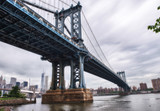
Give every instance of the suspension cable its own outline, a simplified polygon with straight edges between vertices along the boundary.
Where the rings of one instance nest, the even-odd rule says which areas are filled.
[[[95,48],[88,35],[83,26],[81,25],[83,30],[86,35],[86,36],[94,49],[97,55],[102,62],[102,59]]]
[[[82,9],[82,13],[89,28],[95,40],[98,45],[99,48],[105,59],[109,65],[109,66],[113,71],[113,69],[109,63],[106,57],[99,44],[95,36],[95,34],[94,34],[88,21],[86,18],[85,14],[84,13]]]
[[[88,26],[95,40],[98,45],[99,49],[100,47],[101,52],[103,55],[109,66],[112,70],[113,70],[113,69],[108,61],[106,57],[99,44],[96,38],[94,33],[93,32],[89,23],[82,9],[82,15],[83,15]],[[71,0],[75,3],[78,3],[74,0]]]
[[[92,30],[90,25],[82,9],[82,15],[83,15],[86,22],[95,40],[101,52],[109,66],[112,70],[113,70],[113,69],[107,59],[99,44],[95,36],[95,35]],[[103,61],[96,50],[88,35],[84,28],[83,29],[83,25],[82,28],[90,42],[94,49],[97,55],[98,55],[102,62],[103,62]],[[58,1],[60,1],[66,5],[68,6],[70,5],[61,0]],[[74,3],[78,3],[76,1],[72,0]]]
[[[111,69],[113,70],[113,69],[107,59],[99,44],[96,38],[94,33],[93,32],[89,23],[82,9],[82,15],[83,15],[86,22],[95,40],[98,45],[99,48],[106,61]],[[88,34],[86,32],[83,27],[82,25],[82,28],[86,35],[92,45],[93,46],[94,46],[90,39],[89,38]],[[75,3],[78,3],[74,0],[71,0]],[[68,6],[70,4],[64,3]],[[99,55],[97,52],[96,50],[97,55]],[[103,60],[101,59],[100,57],[101,61]],[[96,51],[95,47],[94,48]]]
[[[111,69],[113,70],[113,69],[107,59],[99,44],[96,38],[94,33],[93,32],[89,23],[82,9],[82,14],[91,32],[99,48],[101,52],[108,64]],[[102,62],[104,61],[102,59],[95,48],[88,35],[83,26],[81,25],[84,32],[89,41],[94,49],[98,57],[99,57]],[[45,4],[47,4],[47,5],[55,8],[56,9],[60,10],[59,6],[58,4],[58,7],[55,6],[47,3],[41,0],[38,0]],[[61,0],[57,0],[59,1],[67,6],[71,6],[65,2]],[[75,3],[78,3],[74,0],[71,0]],[[57,3],[59,4],[59,2]]]

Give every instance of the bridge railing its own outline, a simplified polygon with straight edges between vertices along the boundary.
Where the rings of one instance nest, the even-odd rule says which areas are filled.
[[[63,37],[72,43],[79,48],[80,48],[80,45],[74,41],[69,37],[61,31],[58,29],[53,25],[41,16],[26,5],[21,1],[20,0],[7,0],[12,2],[13,1],[13,2],[18,4],[21,8],[22,9],[33,15],[34,17],[38,18],[38,20],[42,22],[43,26],[44,24],[48,26],[47,28],[52,29],[50,30],[55,30],[57,32]]]

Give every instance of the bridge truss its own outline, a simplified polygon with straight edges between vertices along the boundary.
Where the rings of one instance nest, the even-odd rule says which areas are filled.
[[[116,84],[120,87],[124,88],[125,91],[130,89],[127,83],[119,75],[115,73],[90,53],[85,46],[83,42],[81,31],[81,10],[82,6],[78,3],[76,6],[72,6],[68,9],[64,10],[63,8],[60,12],[55,12],[56,23],[55,27],[45,19],[30,8],[21,1],[19,0],[1,0],[0,3],[0,41],[7,43],[34,53],[38,54],[42,56],[41,60],[47,60],[52,63],[52,80],[51,89],[55,90],[56,89],[65,89],[64,80],[64,66],[71,66],[71,73],[70,88],[86,88],[84,78],[84,70],[90,73],[110,81]],[[71,19],[71,31],[69,31],[66,26],[64,20],[69,16]],[[64,28],[67,29],[70,37],[64,34]]]

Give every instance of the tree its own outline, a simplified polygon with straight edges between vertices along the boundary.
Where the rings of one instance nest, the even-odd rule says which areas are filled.
[[[24,94],[21,93],[19,87],[18,86],[15,86],[11,88],[13,89],[9,92],[8,96],[10,97],[23,98],[25,97]]]
[[[156,33],[160,32],[160,17],[155,21],[157,22],[153,25],[148,26],[149,31],[150,30],[154,30],[152,31]],[[160,6],[156,9],[159,10],[160,10]]]

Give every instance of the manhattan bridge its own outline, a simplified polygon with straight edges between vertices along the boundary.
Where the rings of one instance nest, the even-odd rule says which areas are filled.
[[[115,73],[110,65],[107,60],[91,28],[80,3],[73,0],[64,1],[60,0],[43,0],[0,0],[0,41],[23,49],[32,52],[36,54],[41,55],[41,59],[49,61],[52,65],[52,81],[50,89],[53,90],[59,89],[61,90],[65,89],[64,70],[64,66],[70,66],[71,70],[70,75],[71,76],[70,81],[70,89],[82,88],[86,88],[85,84],[84,75],[84,71],[109,81],[116,84],[120,87],[124,89],[125,92],[131,90],[126,81],[124,72]],[[84,26],[82,23],[82,17],[88,26],[96,43],[99,50],[96,49],[93,43],[88,34],[88,30],[85,30]],[[93,48],[94,52],[90,50],[84,42],[83,37],[86,37]]]

